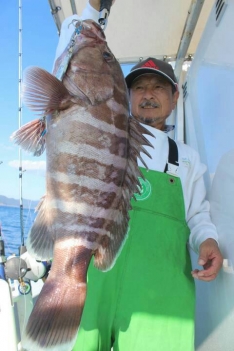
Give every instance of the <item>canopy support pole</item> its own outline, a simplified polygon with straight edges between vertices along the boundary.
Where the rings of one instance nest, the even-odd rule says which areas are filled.
[[[180,96],[177,108],[173,112],[169,119],[170,120],[170,124],[175,125],[176,123],[176,137],[174,130],[171,134],[171,137],[176,139],[184,143],[184,124],[182,121],[184,117],[183,99],[182,87],[183,81],[185,76],[182,72],[183,65],[185,60],[190,43],[197,23],[205,0],[192,0],[186,21],[181,38],[179,46],[176,57],[174,72],[179,84],[180,90]]]
[[[182,68],[192,37],[202,9],[205,0],[195,0],[197,1],[192,0],[192,1],[184,28],[181,39],[177,54],[174,72],[179,82],[182,69]]]

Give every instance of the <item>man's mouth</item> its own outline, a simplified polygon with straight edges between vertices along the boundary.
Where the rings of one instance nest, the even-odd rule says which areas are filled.
[[[151,101],[146,101],[140,104],[140,106],[141,108],[146,109],[152,109],[157,108],[160,106],[156,103]]]

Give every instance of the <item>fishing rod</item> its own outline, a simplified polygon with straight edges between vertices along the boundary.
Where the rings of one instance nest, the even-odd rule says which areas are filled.
[[[99,19],[99,23],[103,30],[104,29],[105,29],[107,24],[107,20],[110,13],[110,9],[114,0],[101,0],[100,6]]]
[[[18,120],[19,130],[22,124],[22,71],[22,0],[19,0],[19,51],[18,72],[19,72],[18,99],[19,99],[18,104],[19,108],[18,109]],[[24,230],[23,209],[23,200],[22,185],[23,181],[22,158],[22,150],[20,146],[19,148],[19,190],[20,200],[19,198],[20,206],[20,218],[21,240],[21,247],[25,246],[24,245]]]

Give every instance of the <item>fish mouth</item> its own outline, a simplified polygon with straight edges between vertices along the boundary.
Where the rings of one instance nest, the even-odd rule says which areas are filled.
[[[83,20],[85,21],[78,20],[74,20],[70,23],[73,24],[75,26],[75,30],[78,36],[86,37],[87,38],[95,39],[98,41],[105,42],[106,40],[105,34],[104,33],[100,25],[98,25],[95,21],[91,20]]]

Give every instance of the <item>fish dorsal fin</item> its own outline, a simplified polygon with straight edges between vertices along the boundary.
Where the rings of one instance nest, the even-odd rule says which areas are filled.
[[[143,161],[140,154],[141,152],[145,154],[151,158],[150,154],[147,151],[142,145],[153,147],[153,146],[147,139],[143,134],[149,135],[153,137],[155,136],[143,126],[134,118],[130,116],[129,123],[129,151],[128,164],[126,172],[125,182],[123,186],[124,192],[125,192],[124,197],[126,200],[126,204],[130,203],[130,198],[134,197],[134,193],[140,193],[140,189],[138,177],[144,178],[144,177],[138,166],[137,157]],[[147,170],[148,169],[147,165],[143,162]]]
[[[139,178],[140,177],[144,179],[144,177],[138,166],[137,160],[138,158],[142,159],[140,153],[142,152],[151,158],[150,154],[146,150],[142,145],[153,147],[152,145],[143,134],[153,136],[155,136],[136,120],[130,116],[129,121],[129,139],[127,167],[123,183],[121,188],[122,196],[119,207],[119,214],[110,231],[112,233],[111,244],[103,249],[104,248],[98,249],[95,255],[94,265],[99,269],[105,271],[109,270],[114,264],[122,248],[127,237],[129,218],[129,211],[131,208],[131,198],[135,198],[134,193],[140,193],[141,185]],[[146,168],[148,167],[144,162]]]
[[[26,106],[30,109],[37,112],[47,115],[57,110],[62,110],[68,107],[72,102],[72,97],[62,82],[54,76],[48,72],[38,67],[30,67],[25,70],[24,74],[23,85],[23,100]]]

